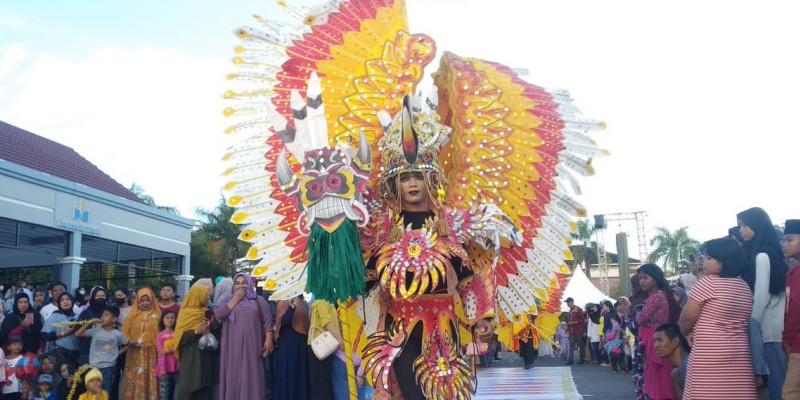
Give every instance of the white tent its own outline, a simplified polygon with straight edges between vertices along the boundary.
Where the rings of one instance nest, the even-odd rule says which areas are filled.
[[[569,308],[566,304],[565,300],[571,296],[574,300],[576,305],[582,308],[588,303],[599,303],[604,300],[611,300],[608,296],[601,292],[589,279],[580,267],[576,267],[574,272],[565,289],[562,293],[561,302],[562,300],[561,308],[562,312],[568,312]]]

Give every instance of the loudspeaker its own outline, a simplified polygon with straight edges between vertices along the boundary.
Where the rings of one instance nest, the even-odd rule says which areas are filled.
[[[594,215],[594,228],[598,230],[606,228],[606,224],[604,219],[604,215]]]

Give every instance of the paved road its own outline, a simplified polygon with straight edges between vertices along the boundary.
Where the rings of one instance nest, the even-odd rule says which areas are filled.
[[[534,399],[549,400],[582,398],[586,400],[635,400],[632,388],[632,382],[629,374],[614,374],[610,369],[594,364],[575,365],[568,367],[564,365],[564,361],[550,357],[542,357],[537,360],[533,371],[523,371],[521,359],[515,353],[500,353],[501,361],[496,361],[492,368],[481,371],[479,375],[479,395],[475,400],[512,399]],[[570,378],[577,390],[578,396],[568,393],[570,388]],[[507,372],[503,369],[515,369]]]

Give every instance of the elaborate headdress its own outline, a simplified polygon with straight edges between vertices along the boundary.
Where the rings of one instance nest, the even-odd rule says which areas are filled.
[[[438,98],[435,89],[425,99],[420,95],[413,97],[405,96],[402,109],[393,119],[384,110],[377,113],[385,134],[378,144],[381,153],[380,192],[384,194],[386,202],[395,209],[399,208],[399,194],[395,177],[405,172],[424,172],[427,188],[436,208],[441,208],[444,194],[443,190],[446,185],[446,180],[440,162],[439,151],[450,139],[451,128],[440,123],[440,117],[437,113]]]

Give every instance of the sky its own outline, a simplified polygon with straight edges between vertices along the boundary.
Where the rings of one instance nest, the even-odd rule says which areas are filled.
[[[775,223],[800,216],[796,173],[800,139],[794,115],[800,108],[800,57],[796,51],[800,30],[800,2],[790,1],[543,1],[407,0],[411,32],[428,34],[436,41],[438,52],[447,51],[527,69],[526,80],[543,87],[568,89],[584,115],[605,121],[609,128],[594,135],[598,144],[612,155],[592,161],[597,175],[581,180],[584,193],[577,198],[593,214],[645,211],[648,234],[658,225],[672,230],[687,225],[691,236],[701,241],[724,235],[738,212],[757,205],[766,209]],[[220,199],[224,150],[239,138],[225,136],[223,129],[231,123],[220,113],[228,104],[219,96],[229,87],[223,76],[232,71],[233,47],[239,43],[232,31],[243,25],[253,25],[250,15],[277,16],[281,13],[275,1],[175,1],[3,0],[0,4],[0,120],[70,146],[127,188],[135,181],[160,204],[178,207],[184,216],[193,217],[195,207],[213,208]],[[637,257],[635,225],[631,222],[609,224],[605,243],[614,252],[614,233],[628,231],[631,256]],[[425,72],[432,74],[439,62],[433,61]],[[316,3],[308,1],[289,1],[300,6]]]

